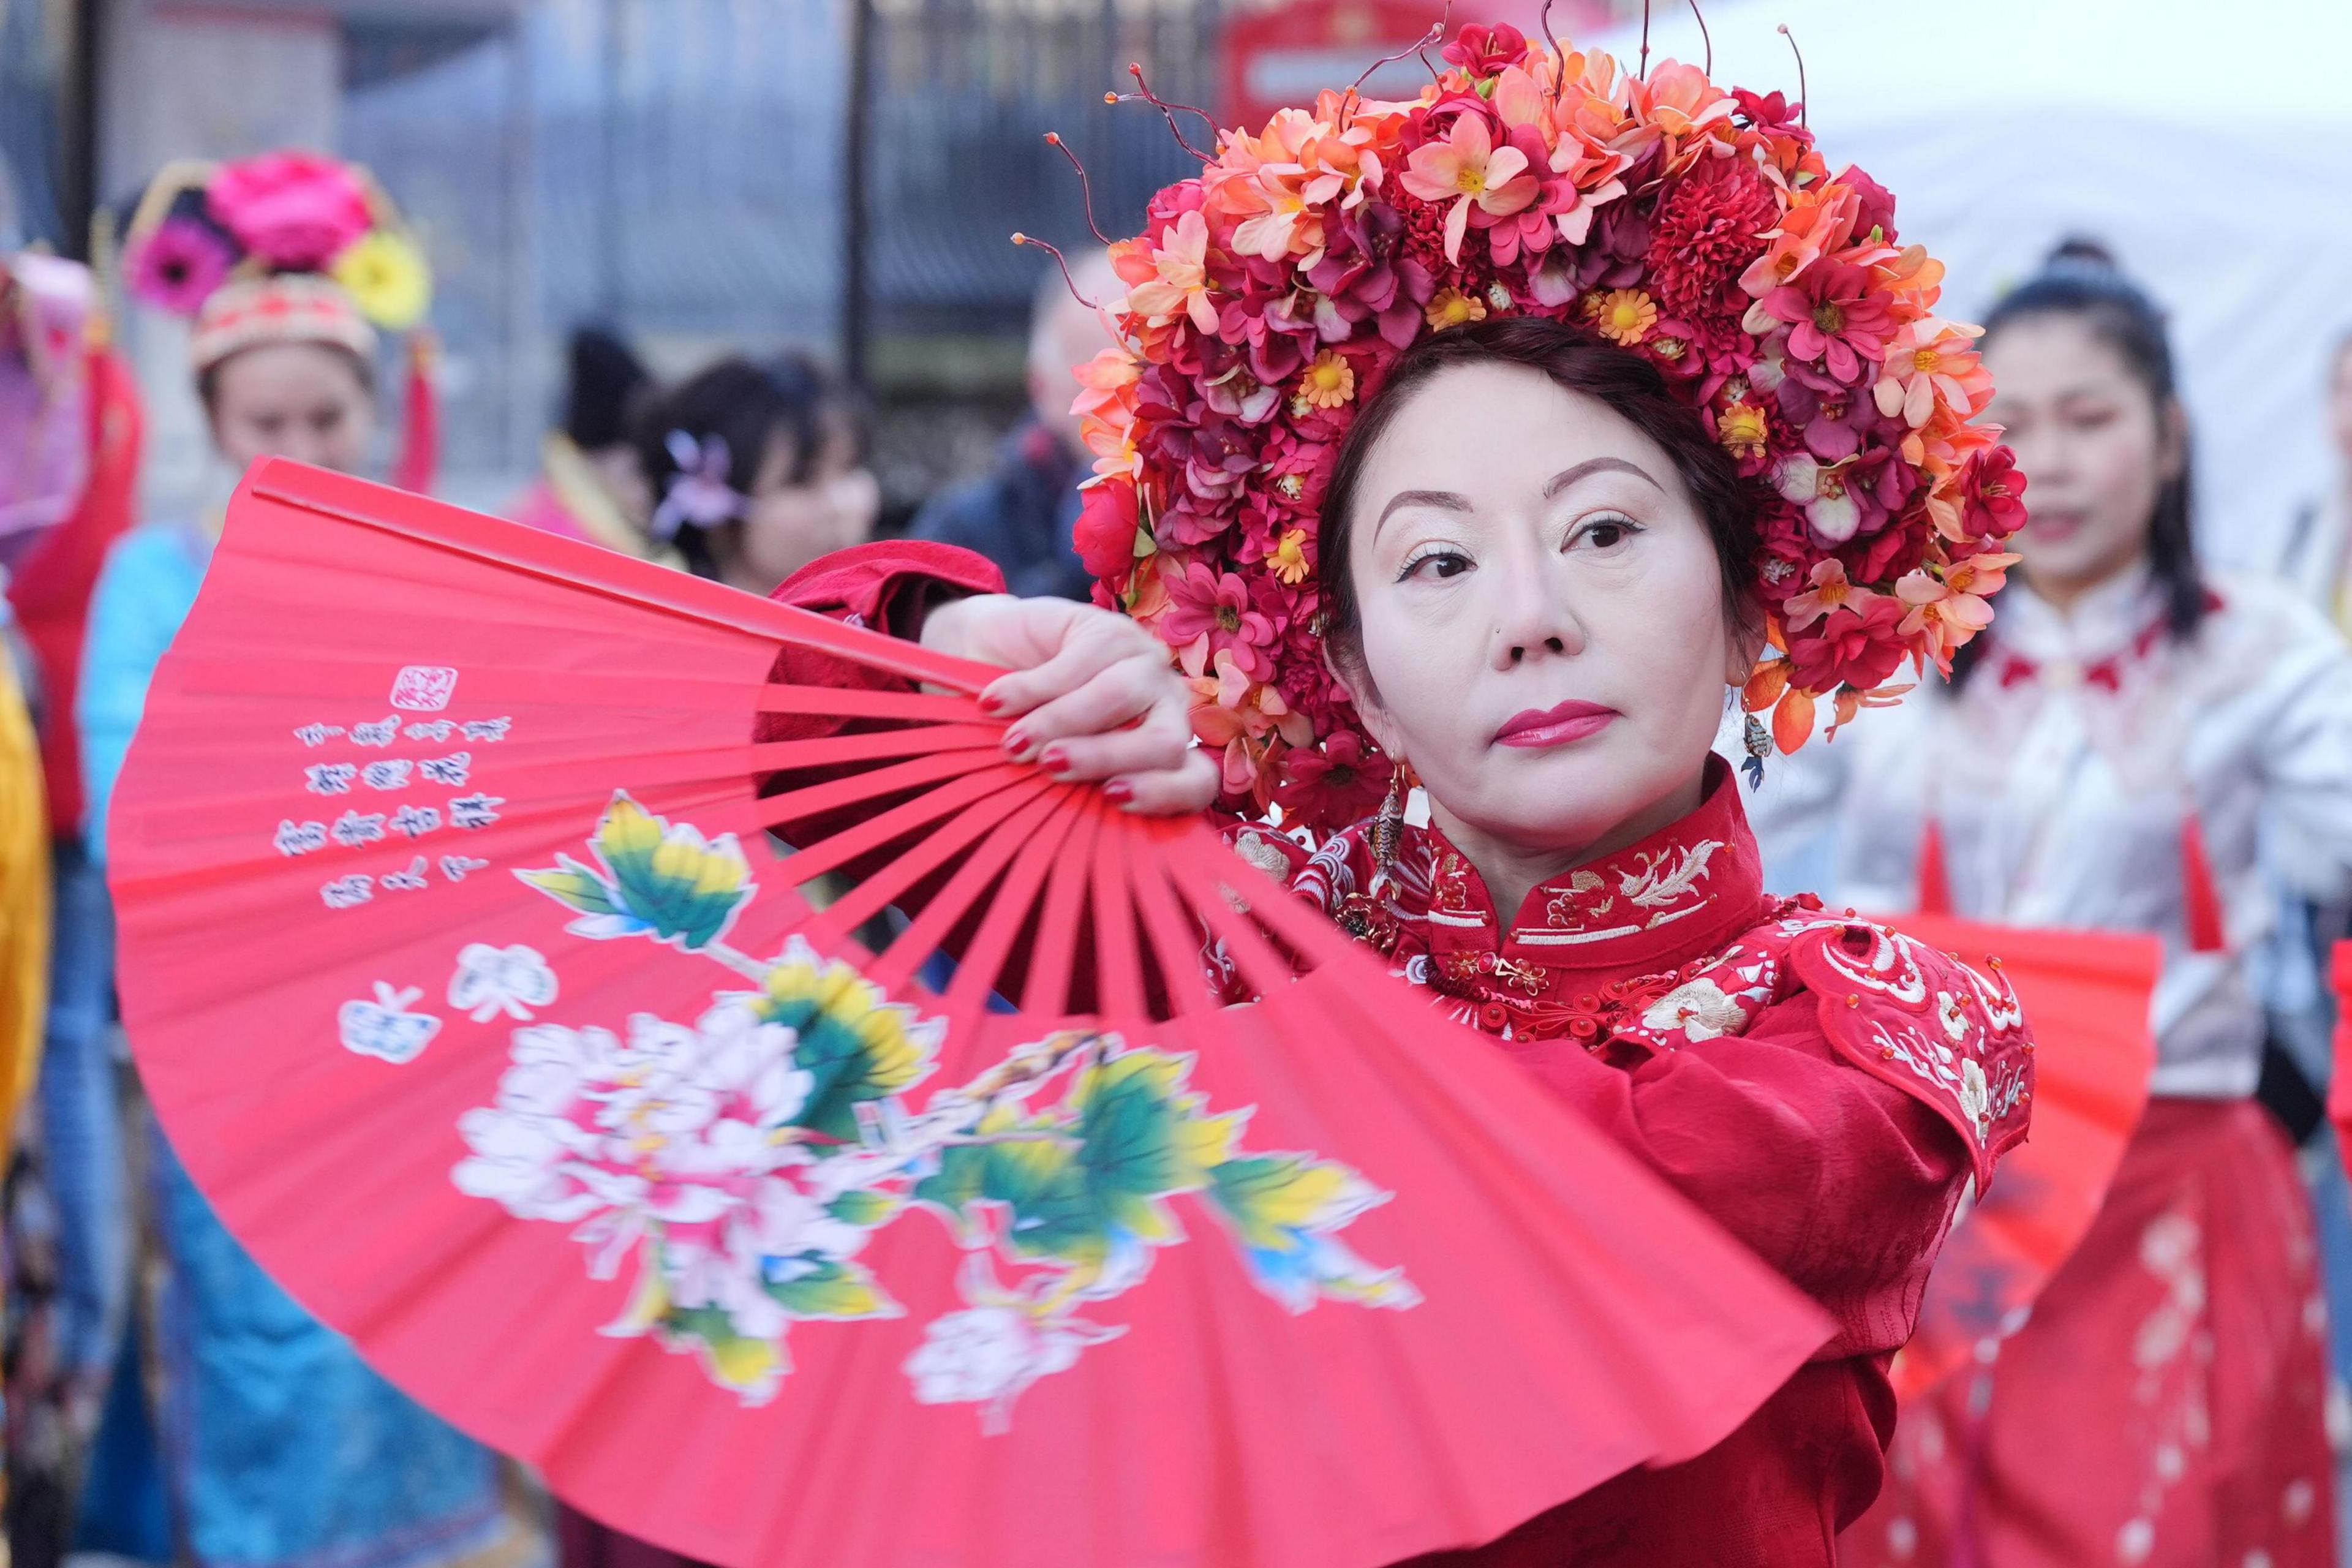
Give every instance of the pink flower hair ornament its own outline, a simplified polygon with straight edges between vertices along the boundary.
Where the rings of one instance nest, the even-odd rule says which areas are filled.
[[[1123,340],[1081,373],[1076,409],[1095,463],[1081,528],[1097,600],[1152,627],[1195,684],[1195,731],[1222,753],[1225,808],[1328,834],[1360,816],[1388,772],[1322,662],[1315,543],[1323,484],[1345,431],[1396,357],[1423,333],[1493,316],[1528,313],[1575,323],[1658,366],[1753,484],[1762,542],[1754,565],[1771,643],[1743,697],[1783,752],[1804,743],[1825,700],[1836,725],[1900,695],[1900,666],[1939,668],[1988,621],[2025,485],[1982,413],[1992,394],[1969,328],[1936,316],[1942,266],[1895,237],[1893,196],[1857,169],[1833,174],[1787,100],[1722,89],[1696,68],[1667,60],[1636,77],[1606,54],[1543,47],[1500,25],[1465,28],[1444,49],[1450,68],[1412,102],[1331,90],[1251,132],[1223,131],[1199,174],[1157,194],[1141,234],[1111,248],[1127,296],[1105,303]]]

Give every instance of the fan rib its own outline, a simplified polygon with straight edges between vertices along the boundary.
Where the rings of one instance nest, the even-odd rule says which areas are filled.
[[[1073,786],[1060,784],[1023,801],[1012,816],[992,826],[939,891],[931,897],[869,970],[869,978],[887,990],[896,991],[924,966],[933,953],[942,951],[949,938],[990,886],[996,883],[1016,854],[1076,794]],[[961,965],[971,953],[969,942],[963,953],[950,953]]]
[[[766,773],[977,749],[998,749],[1003,733],[1002,726],[977,724],[934,724],[857,733],[758,742],[751,750],[756,770]]]
[[[1098,797],[1089,797],[1076,804],[1077,821],[1066,849],[1053,865],[1045,891],[1021,1005],[1023,1012],[1047,1016],[1062,1016],[1076,1010],[1071,990],[1076,964],[1081,921],[1087,888],[1087,870],[1097,850],[1101,823]]]
[[[967,696],[926,692],[903,692],[863,688],[812,686],[771,682],[761,687],[751,704],[756,711],[805,716],[960,722],[982,721],[976,700]]]
[[[958,815],[856,885],[806,927],[811,941],[829,940],[855,930],[898,901],[906,892],[977,839],[996,827],[1009,815],[1053,789],[1052,781],[1034,773],[965,806]],[[818,852],[832,847],[829,840]]]
[[[950,1019],[969,1019],[986,1005],[988,997],[998,990],[1016,955],[1016,944],[1035,909],[1042,888],[1068,838],[1083,819],[1083,805],[1074,790],[1065,796],[1031,840],[1023,847],[963,952],[947,999]]]
[[[1141,960],[1129,891],[1127,847],[1130,835],[1110,831],[1100,836],[1090,867],[1092,928],[1096,947],[1097,1006],[1108,1018],[1133,1022],[1149,1016]]]
[[[1130,881],[1141,922],[1161,975],[1171,1012],[1181,1017],[1220,1001],[1203,960],[1205,930],[1198,921],[1189,920],[1155,857],[1136,857],[1130,861]],[[1173,835],[1153,834],[1150,841],[1157,847],[1166,846]]]
[[[1241,878],[1225,880],[1226,870],[1245,865],[1213,841],[1202,839],[1171,856],[1171,871],[1239,968],[1247,994],[1265,998],[1297,977],[1297,967],[1282,957],[1251,921],[1229,904],[1228,896],[1241,893]],[[1261,897],[1247,900],[1251,916],[1255,916],[1257,902],[1295,898],[1260,877]],[[1207,856],[1216,854],[1226,865],[1211,864]]]
[[[776,829],[785,823],[810,818],[892,795],[900,794],[1003,764],[1000,758],[978,752],[960,752],[923,757],[768,795],[760,800],[755,812],[761,826]]]
[[[1034,770],[1000,762],[984,770],[972,772],[929,793],[885,810],[799,848],[782,863],[796,887],[841,868],[920,827],[972,806],[992,795],[1042,777]]]

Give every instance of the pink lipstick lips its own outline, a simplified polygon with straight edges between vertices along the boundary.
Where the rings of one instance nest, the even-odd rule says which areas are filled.
[[[1526,748],[1547,748],[1566,744],[1598,732],[1621,715],[1614,709],[1573,699],[1546,710],[1529,710],[1517,714],[1505,723],[1496,733],[1496,743]]]

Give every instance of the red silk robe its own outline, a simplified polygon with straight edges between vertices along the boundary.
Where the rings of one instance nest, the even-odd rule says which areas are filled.
[[[1911,1331],[1929,1268],[1964,1189],[2023,1134],[2032,1094],[2031,1045],[2006,984],[1878,927],[1763,893],[1759,856],[1727,765],[1713,763],[1703,805],[1664,831],[1535,889],[1507,926],[1468,861],[1434,830],[1407,829],[1392,867],[1377,867],[1361,826],[1313,853],[1266,828],[1234,827],[1235,850],[1326,910],[1450,1013],[1492,1035],[1539,1083],[1570,1101],[1830,1311],[1836,1338],[1716,1449],[1678,1467],[1629,1472],[1529,1521],[1500,1541],[1420,1560],[1415,1568],[1706,1564],[1710,1568],[1794,1568],[1835,1563],[1835,1536],[1879,1491],[1895,1414],[1886,1365]],[[776,590],[776,599],[906,635],[940,595],[1000,591],[996,571],[969,552],[894,541],[857,547],[812,564]],[[883,685],[887,678],[788,651],[793,679]],[[776,716],[761,739],[814,733],[825,722]]]

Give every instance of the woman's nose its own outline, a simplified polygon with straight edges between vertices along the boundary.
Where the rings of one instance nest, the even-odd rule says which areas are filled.
[[[1490,579],[1499,584],[1490,660],[1497,669],[1507,669],[1533,658],[1578,653],[1585,647],[1586,634],[1571,605],[1570,592],[1555,560],[1507,563]]]

